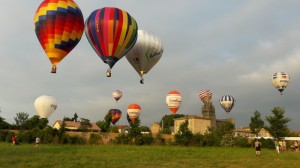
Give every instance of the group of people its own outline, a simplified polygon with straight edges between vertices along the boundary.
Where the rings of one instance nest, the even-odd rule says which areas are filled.
[[[277,138],[274,142],[275,146],[275,148],[278,154],[279,154],[287,150],[286,142],[283,138],[282,140],[277,140]],[[258,140],[260,139],[256,139],[255,143],[254,144],[255,146],[256,156],[260,157],[261,153],[261,146],[262,146],[260,141]],[[299,145],[297,140],[296,140],[291,147],[291,150],[298,151],[299,151]]]
[[[286,151],[286,141],[284,140],[275,140],[275,147],[278,154],[280,154],[282,152]]]
[[[18,144],[17,143],[17,136],[16,135],[12,137],[12,145]],[[38,137],[36,137],[35,142],[35,146],[38,147],[40,143],[40,138]]]

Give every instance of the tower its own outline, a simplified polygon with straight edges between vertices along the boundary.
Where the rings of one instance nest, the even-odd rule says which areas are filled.
[[[208,119],[212,120],[211,121],[211,125],[212,127],[216,127],[216,119],[215,110],[214,106],[213,106],[211,101],[206,101],[202,107],[201,111],[202,113],[202,117]]]

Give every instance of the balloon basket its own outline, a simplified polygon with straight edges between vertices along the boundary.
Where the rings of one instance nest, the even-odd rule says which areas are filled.
[[[109,70],[107,70],[106,75],[106,77],[111,77],[111,71]]]
[[[56,73],[56,66],[52,66],[51,73]]]
[[[140,84],[144,84],[144,79],[141,79],[140,82]]]

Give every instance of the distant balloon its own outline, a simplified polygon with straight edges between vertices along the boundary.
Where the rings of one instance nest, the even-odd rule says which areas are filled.
[[[112,7],[105,7],[100,9],[93,11],[87,19],[85,23],[85,33],[88,40],[95,51],[102,60],[105,63],[109,65],[106,76],[109,77],[111,76],[111,68],[132,48],[135,43],[137,39],[137,33],[138,27],[135,19],[131,16],[124,10]]]
[[[138,30],[138,36],[137,41],[133,47],[126,55],[126,57],[129,62],[134,68],[137,72],[141,78],[141,79],[140,83],[143,84],[143,75],[148,73],[152,68],[160,59],[164,51],[162,43],[159,37],[152,33],[148,31],[142,30]]]
[[[118,101],[122,96],[122,92],[119,90],[115,90],[112,94],[113,97],[116,101],[117,103]]]
[[[36,111],[41,118],[47,118],[56,110],[57,106],[57,102],[55,98],[51,96],[44,95],[39,97],[35,100],[34,105]]]
[[[130,118],[133,123],[137,117],[138,118],[141,112],[141,107],[137,104],[132,104],[128,106],[127,112],[129,116],[129,118]]]
[[[275,88],[278,89],[282,96],[282,93],[287,86],[288,86],[290,78],[288,74],[284,72],[277,72],[273,74],[271,78],[272,80],[272,82]]]
[[[212,98],[212,92],[209,90],[201,90],[198,95],[200,99],[204,104],[210,102]]]
[[[112,116],[112,120],[111,121],[114,126],[116,122],[119,121],[120,117],[121,119],[122,114],[121,110],[117,109],[110,109],[109,112],[111,115]]]
[[[37,10],[34,17],[35,31],[37,37],[45,52],[50,60],[52,64],[52,68],[51,73],[56,73],[56,67],[62,59],[68,55],[71,51],[79,42],[83,34],[84,28],[84,21],[82,13],[80,9],[76,3],[72,0],[44,0],[40,5]]]
[[[173,90],[169,92],[166,97],[166,103],[168,106],[172,114],[176,114],[177,110],[179,109],[181,104],[182,98],[179,92],[175,90]]]
[[[227,114],[229,114],[230,110],[231,111],[235,104],[235,99],[230,95],[224,95],[220,100],[220,104],[223,109],[224,109]]]

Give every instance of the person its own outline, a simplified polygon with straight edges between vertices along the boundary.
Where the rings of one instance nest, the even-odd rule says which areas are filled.
[[[287,141],[283,140],[283,151],[286,151],[287,147],[286,149],[286,142]]]
[[[283,141],[281,140],[279,140],[278,144],[279,142],[279,149],[281,153],[283,150]]]
[[[295,151],[297,152],[299,149],[298,143],[297,139],[294,143]]]
[[[40,142],[40,138],[38,137],[36,137],[35,141],[36,147],[39,146]]]
[[[278,154],[280,154],[279,144],[277,140],[275,140],[275,147]]]
[[[260,158],[261,150],[261,141],[260,143],[258,139],[257,138],[255,144],[256,156],[259,156]]]
[[[13,136],[12,139],[12,145],[15,145],[17,140],[17,136]]]

